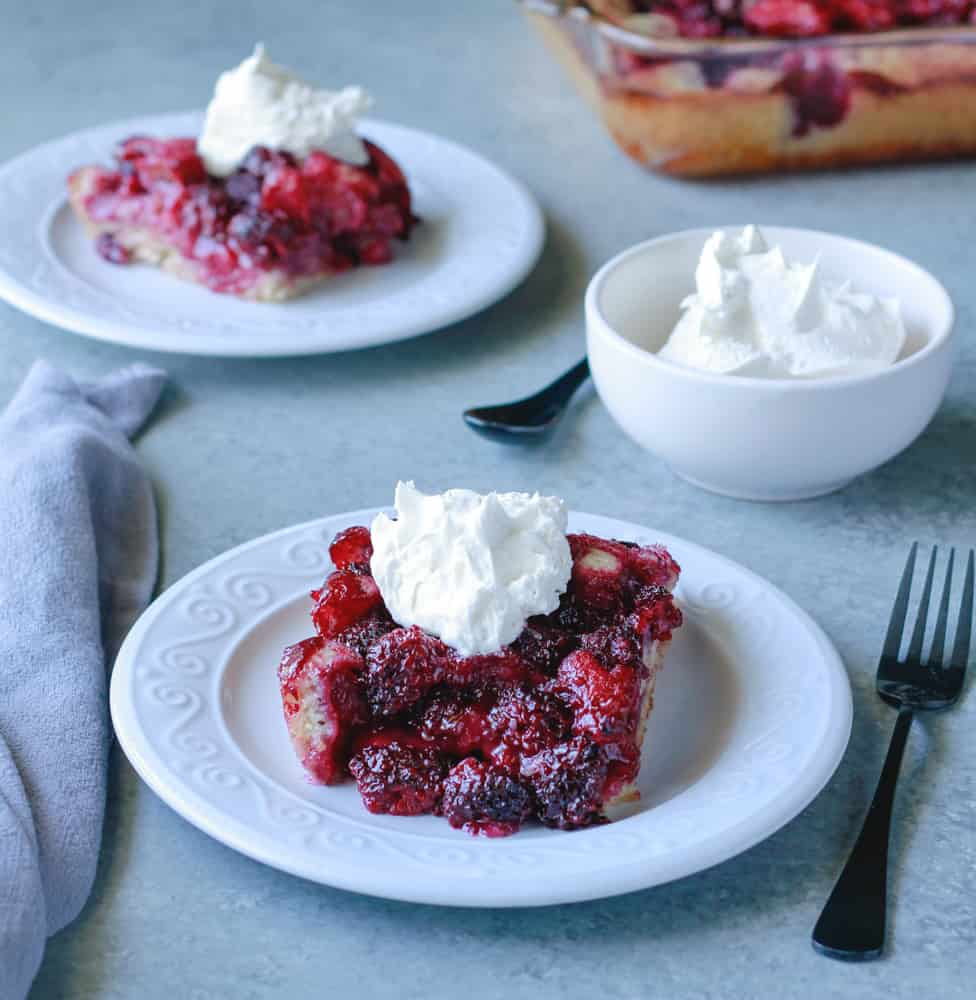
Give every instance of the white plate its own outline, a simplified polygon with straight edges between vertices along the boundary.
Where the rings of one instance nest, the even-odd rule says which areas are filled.
[[[801,811],[825,785],[841,759],[851,729],[851,693],[842,662],[821,629],[778,589],[733,562],[674,536],[602,517],[573,513],[570,528],[606,536],[666,543],[684,569],[678,595],[686,616],[660,677],[640,775],[641,800],[613,824],[569,833],[528,826],[512,838],[476,839],[435,817],[398,818],[367,813],[353,784],[325,788],[308,784],[289,744],[277,687],[276,666],[283,647],[312,633],[308,592],[330,568],[326,547],[338,529],[369,521],[376,511],[360,511],[295,526],[238,547],[197,569],[164,593],[138,621],[119,654],[111,684],[111,712],[120,743],[139,774],[170,806],[212,837],[257,860],[318,882],[385,897],[436,904],[491,906],[540,905],[608,896],[673,880],[726,860],[767,837]]]
[[[438,136],[375,120],[364,121],[361,132],[387,150],[402,165],[415,198],[415,211],[424,220],[390,265],[337,276],[296,300],[280,304],[254,303],[216,294],[146,266],[119,267],[101,260],[66,202],[65,181],[70,170],[89,162],[107,162],[114,143],[132,134],[171,136],[198,134],[201,114],[183,113],[130,120],[76,133],[38,147],[0,167],[0,202],[5,222],[0,232],[0,297],[41,319],[85,335],[147,349],[225,356],[272,356],[339,351],[386,343],[438,329],[475,313],[505,295],[527,275],[540,254],[545,226],[534,199],[519,182],[475,153]]]

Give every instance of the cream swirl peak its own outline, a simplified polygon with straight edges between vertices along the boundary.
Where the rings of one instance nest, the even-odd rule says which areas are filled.
[[[564,502],[558,498],[522,493],[491,493],[484,495],[458,488],[430,496],[420,493],[412,482],[400,483],[395,490],[396,520],[380,513],[373,522],[371,571],[385,603],[395,621],[404,626],[416,625],[434,634],[466,656],[494,652],[518,637],[529,617],[554,611],[571,578],[572,560],[566,535],[567,514]]]
[[[335,92],[316,88],[269,60],[263,45],[258,44],[253,54],[235,68],[221,74],[207,110],[198,150],[209,172],[216,176],[227,176],[241,164],[252,147],[261,145],[303,158],[314,150],[321,150],[338,159],[362,166],[369,158],[365,146],[356,133],[357,120],[371,105],[371,99],[361,87],[347,87]]]
[[[850,281],[832,283],[822,278],[819,260],[806,264],[788,260],[779,246],[770,250],[759,228],[750,225],[738,234],[717,231],[706,241],[696,271],[696,292],[682,302],[683,313],[658,357],[684,366],[717,373],[776,378],[812,378],[873,372],[894,363],[903,348],[906,334],[898,301],[856,291]]]

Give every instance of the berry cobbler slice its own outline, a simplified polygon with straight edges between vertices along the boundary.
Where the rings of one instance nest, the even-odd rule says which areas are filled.
[[[360,167],[317,150],[300,159],[288,152],[256,146],[227,178],[209,175],[193,138],[167,139],[132,137],[117,146],[112,166],[88,165],[74,171],[68,182],[71,205],[105,259],[115,264],[148,263],[219,292],[256,300],[279,300],[291,297],[327,277],[359,266],[386,264],[393,259],[395,241],[407,239],[416,220],[411,212],[411,195],[400,167],[378,145],[363,141],[369,159]]]
[[[535,819],[548,826],[573,829],[604,821],[606,807],[636,797],[635,782],[657,674],[673,632],[682,622],[671,594],[680,570],[665,548],[609,540],[585,534],[567,535],[573,565],[570,581],[553,613],[532,616],[514,642],[492,653],[466,656],[418,627],[402,627],[391,618],[370,569],[372,543],[369,529],[357,526],[337,535],[329,551],[336,569],[312,596],[316,635],[286,649],[279,668],[284,713],[294,748],[312,782],[333,785],[351,774],[369,811],[399,815],[435,813],[470,833],[497,836],[514,833],[525,820]]]

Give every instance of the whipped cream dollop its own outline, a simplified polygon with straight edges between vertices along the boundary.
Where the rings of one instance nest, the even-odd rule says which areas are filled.
[[[850,281],[832,283],[821,278],[819,260],[806,264],[788,260],[780,247],[770,249],[758,227],[748,226],[736,235],[717,231],[706,242],[695,273],[697,291],[682,302],[683,314],[657,356],[682,365],[711,372],[773,378],[810,378],[872,372],[894,363],[903,348],[906,334],[898,301],[854,290]]]
[[[303,158],[314,150],[321,150],[336,158],[361,166],[369,160],[368,153],[356,130],[359,117],[371,106],[372,100],[361,87],[346,87],[338,91],[318,89],[269,60],[263,45],[258,44],[253,54],[235,68],[220,75],[214,95],[207,109],[203,130],[198,142],[198,150],[209,172],[216,176],[227,176],[239,167],[252,147],[262,145]]]
[[[572,561],[566,536],[568,512],[559,498],[522,493],[491,493],[484,495],[459,488],[436,495],[424,495],[410,482],[397,484],[395,499],[396,519],[379,514],[371,526],[373,550],[371,571],[389,611],[400,625],[416,625],[435,635],[465,655],[494,652],[516,639],[530,616],[555,611],[571,577]]]

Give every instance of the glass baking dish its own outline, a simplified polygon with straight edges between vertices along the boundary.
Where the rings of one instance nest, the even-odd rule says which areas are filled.
[[[959,156],[976,153],[976,26],[905,28],[873,34],[836,34],[804,39],[656,37],[618,25],[580,6],[548,0],[520,0],[523,9],[625,152],[653,169],[680,176],[701,176]]]

